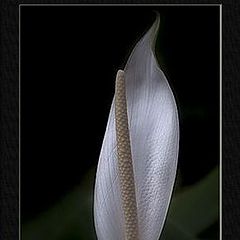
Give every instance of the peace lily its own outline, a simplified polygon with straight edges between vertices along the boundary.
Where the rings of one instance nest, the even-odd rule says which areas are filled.
[[[94,204],[94,215],[96,232],[99,240],[157,240],[160,236],[166,216],[175,179],[177,165],[179,138],[179,126],[177,109],[173,94],[165,77],[159,66],[155,57],[155,42],[160,20],[158,15],[156,21],[135,47],[129,58],[124,70],[117,73],[115,93],[110,112],[99,160],[96,177]]]

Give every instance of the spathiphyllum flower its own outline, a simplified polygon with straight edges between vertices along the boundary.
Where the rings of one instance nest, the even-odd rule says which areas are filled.
[[[166,216],[176,175],[179,139],[179,126],[177,109],[173,94],[167,81],[157,62],[155,55],[155,42],[160,20],[158,15],[153,25],[134,48],[123,71],[119,70],[116,79],[116,87],[104,138],[97,170],[94,201],[94,213],[96,233],[99,240],[157,240],[160,236]]]

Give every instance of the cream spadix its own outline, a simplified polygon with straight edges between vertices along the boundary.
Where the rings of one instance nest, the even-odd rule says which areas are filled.
[[[154,52],[156,35],[159,27],[159,15],[150,29],[136,45],[123,71],[119,71],[117,75],[115,93],[110,112],[99,160],[96,177],[94,203],[94,217],[97,236],[99,240],[134,240],[157,240],[160,235],[166,216],[175,179],[178,155],[179,135],[179,127],[177,109],[174,97],[166,78],[158,65]]]

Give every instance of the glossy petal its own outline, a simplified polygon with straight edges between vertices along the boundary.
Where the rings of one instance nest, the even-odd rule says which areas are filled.
[[[175,179],[178,155],[179,133],[179,127],[177,109],[173,94],[163,73],[157,63],[153,49],[155,40],[159,25],[159,16],[150,29],[137,44],[132,53],[124,69],[125,73],[127,106],[131,147],[135,184],[138,220],[139,236],[140,240],[157,240],[160,235],[165,219]],[[121,198],[118,173],[116,141],[115,115],[114,113],[115,105],[113,100],[101,151],[98,166],[96,178],[94,204],[94,214],[96,231],[99,240],[124,239],[124,218],[121,203]]]

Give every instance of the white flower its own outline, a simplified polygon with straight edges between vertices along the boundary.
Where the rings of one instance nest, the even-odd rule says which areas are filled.
[[[177,165],[179,138],[179,124],[176,104],[173,95],[166,78],[157,63],[154,52],[155,42],[160,20],[158,15],[156,20],[150,29],[136,45],[123,71],[119,71],[117,75],[115,96],[111,108],[99,160],[96,178],[94,202],[94,218],[98,240],[131,240],[135,239],[142,240],[157,240],[160,235],[166,216],[175,179]]]

